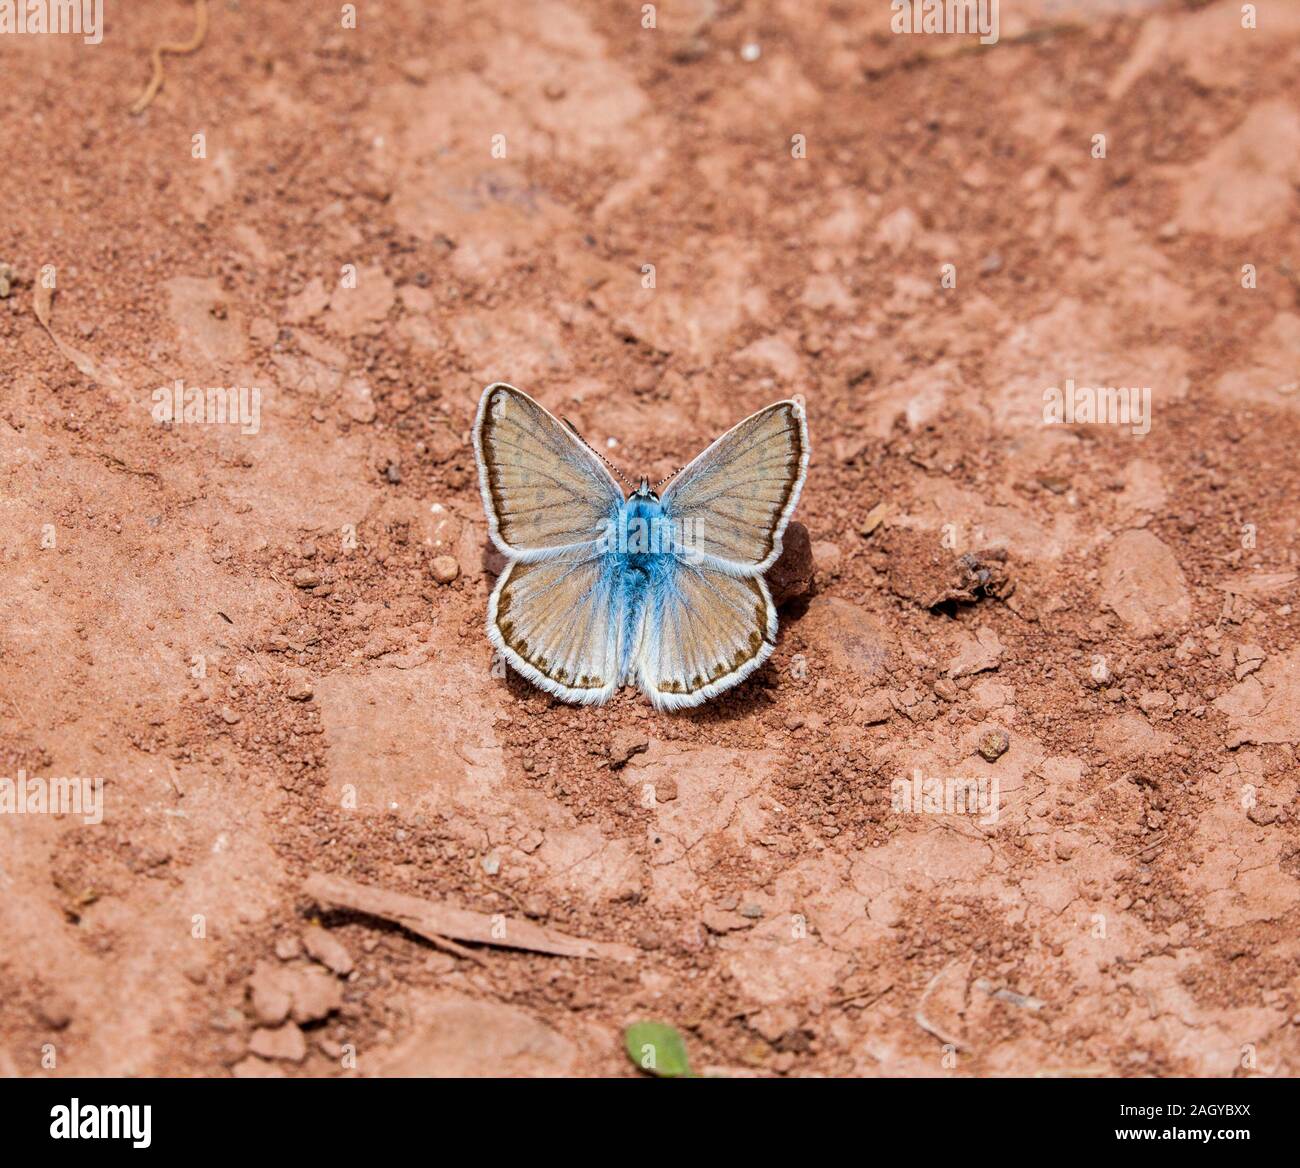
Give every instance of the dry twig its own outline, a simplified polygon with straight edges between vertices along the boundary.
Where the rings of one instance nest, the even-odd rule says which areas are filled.
[[[364,885],[339,877],[318,873],[308,876],[303,890],[323,905],[328,904],[387,919],[429,940],[441,949],[453,945],[453,940],[570,957],[632,960],[637,952],[627,946],[578,938],[530,922],[453,907],[421,898]],[[450,950],[462,956],[478,957],[458,945]]]
[[[164,76],[162,59],[164,52],[176,55],[188,55],[197,51],[205,40],[208,28],[207,0],[195,0],[195,11],[196,23],[194,33],[189,41],[180,43],[167,43],[156,46],[152,54],[153,74],[143,93],[130,108],[132,115],[139,115],[150,105],[162,87]]]
[[[51,318],[54,289],[41,274],[35,282],[33,308],[37,319],[61,353],[87,377],[119,389],[124,388],[121,379],[89,355],[58,336],[52,329]]]

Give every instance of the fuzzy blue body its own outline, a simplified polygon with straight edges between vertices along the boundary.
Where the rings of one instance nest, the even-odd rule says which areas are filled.
[[[608,551],[608,579],[622,622],[620,677],[626,679],[633,669],[640,643],[644,620],[661,620],[662,598],[673,589],[677,560],[670,516],[658,498],[643,488],[623,502],[614,521],[616,535]],[[652,597],[657,599],[647,613]]]

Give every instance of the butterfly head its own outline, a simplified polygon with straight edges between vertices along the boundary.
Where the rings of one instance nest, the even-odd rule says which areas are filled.
[[[653,490],[647,477],[642,476],[639,484],[632,497],[635,499],[646,499],[658,501],[659,497],[657,493]]]

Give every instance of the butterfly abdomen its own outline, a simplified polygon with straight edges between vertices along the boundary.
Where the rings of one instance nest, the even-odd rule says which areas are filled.
[[[646,622],[656,619],[650,605],[670,567],[673,551],[673,544],[664,509],[657,500],[635,495],[622,504],[616,524],[615,540],[611,543],[609,555],[619,579],[620,606],[622,623],[620,674],[624,680],[630,680],[639,655]]]

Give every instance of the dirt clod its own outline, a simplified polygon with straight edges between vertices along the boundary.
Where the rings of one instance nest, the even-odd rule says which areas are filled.
[[[307,1052],[306,1041],[302,1031],[294,1022],[287,1022],[275,1028],[262,1027],[254,1031],[249,1042],[249,1052],[267,1060],[279,1060],[297,1063],[303,1062]]]
[[[318,926],[310,926],[302,933],[302,944],[309,955],[340,976],[345,976],[353,971],[354,965],[352,958],[343,944],[328,931]]]
[[[623,767],[634,755],[645,752],[650,744],[648,738],[642,731],[628,730],[615,734],[610,741],[608,754],[611,767],[615,769]]]

